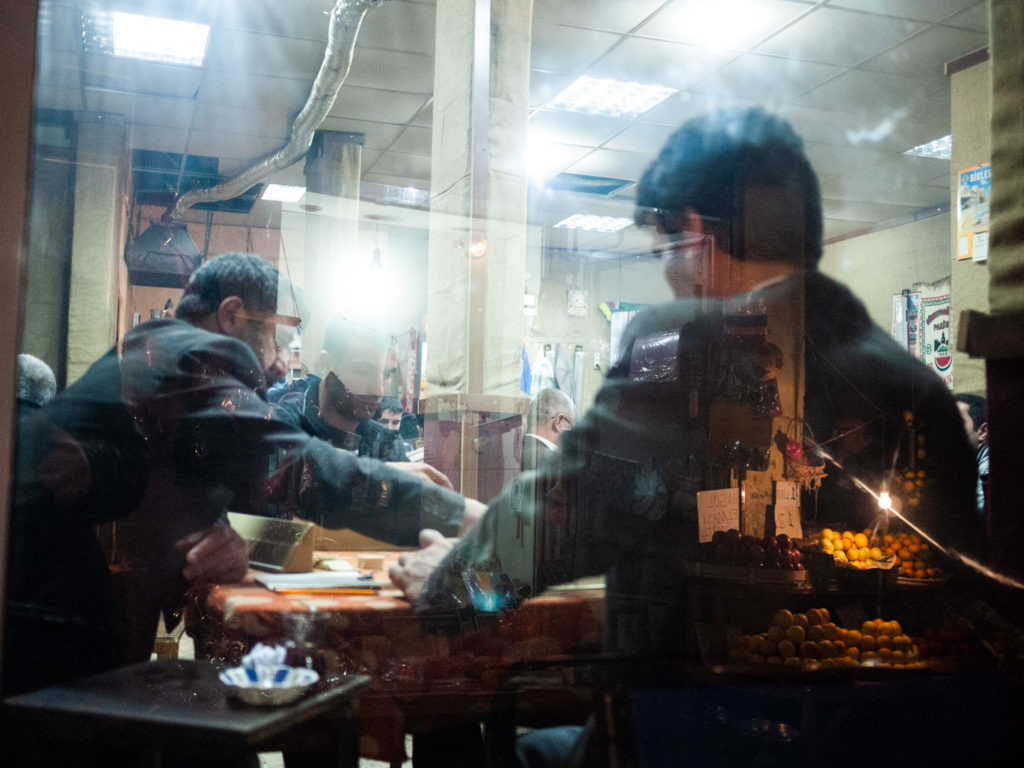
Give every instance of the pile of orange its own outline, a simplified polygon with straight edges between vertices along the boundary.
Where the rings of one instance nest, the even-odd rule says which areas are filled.
[[[904,634],[899,622],[877,619],[866,621],[859,630],[842,628],[831,622],[829,612],[823,608],[813,608],[804,613],[794,613],[786,609],[780,609],[775,612],[772,625],[766,632],[740,636],[732,644],[729,651],[730,661],[783,665],[808,670],[839,667],[874,666],[913,668],[925,666],[910,636]]]
[[[900,575],[908,578],[925,579],[935,579],[942,578],[943,572],[933,564],[933,553],[928,544],[917,533],[898,533],[896,534],[886,534],[882,539],[881,551],[893,556]]]
[[[877,536],[871,536],[870,528],[857,533],[850,531],[839,532],[826,527],[821,533],[821,547],[824,552],[833,555],[837,561],[843,562],[859,568],[874,568],[887,566],[889,553],[882,549],[883,540]]]

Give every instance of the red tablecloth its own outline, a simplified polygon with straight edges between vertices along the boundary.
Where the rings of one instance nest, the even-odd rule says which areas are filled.
[[[255,642],[287,645],[291,663],[308,662],[328,676],[350,673],[371,674],[377,698],[361,711],[375,713],[362,724],[364,756],[388,760],[401,759],[402,735],[409,724],[401,718],[402,699],[434,694],[448,698],[455,716],[459,702],[488,691],[508,693],[506,670],[510,662],[592,652],[599,650],[603,611],[603,590],[595,588],[539,596],[524,602],[514,613],[476,618],[457,635],[429,631],[396,589],[382,589],[374,595],[279,594],[256,583],[252,572],[242,584],[211,587],[200,599],[189,627],[196,640],[196,655],[237,663]],[[401,553],[383,552],[384,567],[373,576],[385,581],[388,568]],[[362,553],[336,552],[331,554],[355,564]],[[394,722],[387,714],[389,701]]]

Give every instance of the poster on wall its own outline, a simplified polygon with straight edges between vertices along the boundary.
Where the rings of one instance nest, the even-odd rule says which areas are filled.
[[[991,169],[989,163],[964,170],[959,172],[957,236],[957,260],[971,259],[976,262],[987,262],[989,226],[989,209],[991,182]]]
[[[899,294],[893,295],[891,335],[897,342],[915,357],[921,358],[921,348],[919,326],[919,307],[921,295],[905,289]]]
[[[949,389],[953,390],[952,330],[950,322],[950,298],[948,283],[944,283],[945,292],[922,292],[919,306],[922,347],[922,360],[941,377]]]

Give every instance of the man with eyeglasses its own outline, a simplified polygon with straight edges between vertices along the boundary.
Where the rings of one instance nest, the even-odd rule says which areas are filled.
[[[149,658],[161,610],[170,619],[189,583],[238,581],[247,571],[246,545],[225,522],[225,511],[261,511],[266,499],[268,459],[282,451],[287,462],[301,463],[316,489],[295,502],[299,515],[330,528],[346,527],[400,545],[416,545],[421,528],[437,529],[454,536],[473,521],[463,497],[439,485],[428,484],[376,461],[337,449],[276,417],[265,399],[268,374],[282,363],[276,337],[278,327],[296,328],[299,320],[278,303],[280,273],[260,256],[235,251],[207,261],[190,278],[173,318],[153,320],[126,333],[122,350],[112,349],[75,382],[23,424],[19,432],[18,472],[10,536],[10,561],[4,643],[4,692],[13,694]],[[114,560],[135,574],[116,594],[95,525],[117,520]]]
[[[560,435],[573,427],[576,421],[576,409],[571,399],[563,392],[555,388],[544,388],[537,393],[532,400],[528,411],[522,445],[522,456],[521,465],[524,471],[538,468],[546,456],[559,450],[558,445]]]
[[[438,540],[392,569],[391,577],[435,624],[444,614],[454,617],[461,575],[496,560],[516,579],[529,578],[532,563],[522,563],[518,531],[566,506],[576,522],[574,558],[566,579],[604,573],[607,581],[604,634],[606,651],[646,660],[691,658],[696,641],[687,613],[687,566],[698,560],[697,490],[728,487],[734,458],[712,445],[712,403],[724,412],[771,417],[776,408],[771,395],[769,369],[803,366],[806,377],[803,415],[819,439],[828,440],[842,421],[856,416],[867,426],[877,470],[867,480],[873,489],[891,468],[915,462],[921,482],[917,505],[908,502],[903,511],[943,543],[974,553],[983,548],[983,531],[973,518],[973,466],[956,408],[942,381],[872,323],[864,306],[849,290],[816,270],[822,254],[822,210],[818,181],[799,137],[787,122],[761,109],[726,109],[689,120],[674,132],[637,184],[637,223],[654,226],[655,247],[677,300],[642,311],[626,329],[623,357],[614,365],[589,411],[562,440],[560,462],[522,476],[493,502],[479,524],[455,546]],[[610,750],[566,727],[521,738],[518,753],[521,766],[603,765]],[[775,354],[757,324],[768,317],[792,318],[794,308],[802,308],[803,327],[788,326],[797,351],[787,360]],[[675,762],[702,761],[701,744],[686,745],[677,727]],[[734,439],[753,434],[768,445],[773,435],[736,417]],[[558,497],[532,491],[555,480],[562,486]]]

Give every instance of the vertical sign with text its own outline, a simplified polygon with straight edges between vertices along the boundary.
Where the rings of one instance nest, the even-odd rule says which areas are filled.
[[[787,534],[790,538],[799,539],[803,537],[800,515],[800,487],[798,482],[784,482],[780,481],[775,483],[775,495],[774,512],[775,534]]]

